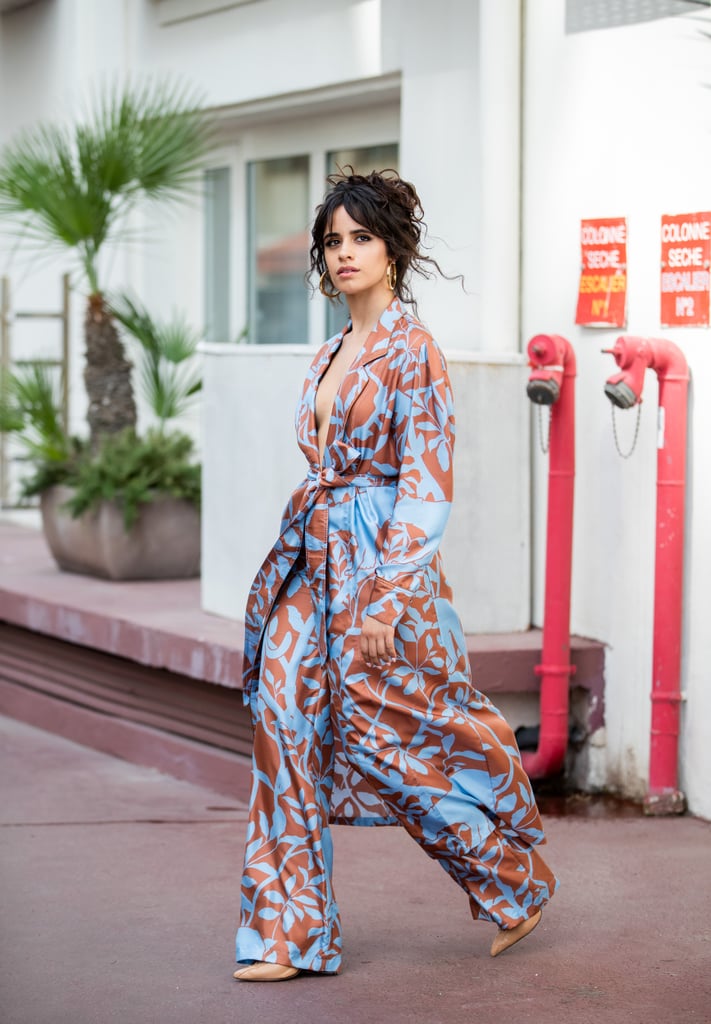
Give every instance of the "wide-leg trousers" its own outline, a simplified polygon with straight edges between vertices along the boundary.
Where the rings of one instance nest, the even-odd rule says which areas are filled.
[[[307,573],[298,571],[290,577],[272,611],[263,642],[260,678],[254,706],[253,776],[236,947],[237,962],[267,961],[319,972],[337,972],[341,962],[341,933],[338,909],[332,887],[332,851],[329,822],[333,786],[334,740],[386,809],[467,893],[472,915],[506,928],[514,927],[548,901],[558,883],[535,847],[543,838],[538,812],[510,728],[490,701],[472,687],[444,679],[442,673],[413,666],[403,645],[396,668],[379,673],[366,669],[354,644],[338,637],[325,659],[319,647],[318,615]]]

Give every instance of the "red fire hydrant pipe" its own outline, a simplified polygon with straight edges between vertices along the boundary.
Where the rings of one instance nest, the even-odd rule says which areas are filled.
[[[538,747],[534,752],[523,751],[522,758],[524,768],[532,779],[547,777],[562,770],[568,743],[569,683],[575,668],[570,665],[570,608],[575,460],[575,390],[576,362],[573,348],[565,338],[553,335],[538,335],[529,342],[528,352],[532,370],[527,391],[532,400],[551,406],[543,643],[541,663],[535,669],[541,680],[540,701],[540,726]],[[539,389],[546,386],[553,389],[547,395]]]
[[[623,372],[609,379],[606,389],[627,385],[634,393],[638,402],[641,397],[644,368],[649,367],[656,372],[659,382],[659,401],[653,646],[652,709],[650,748],[649,785],[644,807],[647,814],[681,813],[685,808],[685,796],[678,788],[678,749],[681,695],[681,646],[686,467],[688,365],[682,351],[670,341],[623,336],[617,340],[612,352]]]

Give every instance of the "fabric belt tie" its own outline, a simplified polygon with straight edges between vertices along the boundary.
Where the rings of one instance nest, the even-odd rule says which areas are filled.
[[[331,467],[321,467],[311,466],[307,475],[308,487],[312,493],[325,489],[343,487],[395,486],[397,482],[397,477],[373,473],[359,473],[344,471],[340,473]]]
[[[328,503],[324,499],[328,491],[341,487],[360,489],[364,488],[397,485],[397,477],[389,477],[381,474],[349,472],[347,468],[340,473],[331,467],[311,466],[307,476],[306,513],[310,515],[309,529],[304,535],[304,548],[307,572],[321,610],[319,617],[319,646],[325,657],[326,653],[325,618],[327,554],[328,544]]]

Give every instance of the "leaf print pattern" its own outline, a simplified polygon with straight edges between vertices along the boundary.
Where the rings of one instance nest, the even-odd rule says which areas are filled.
[[[558,883],[536,849],[545,840],[538,811],[511,729],[493,704],[472,685],[465,642],[438,553],[452,498],[453,409],[444,357],[429,333],[394,300],[350,367],[334,399],[322,465],[319,461],[314,407],[318,384],[343,338],[343,332],[325,344],[312,363],[297,411],[296,436],[308,463],[307,476],[288,502],[278,539],[254,580],[246,615],[244,690],[254,725],[253,777],[236,960],[275,962],[320,972],[337,972],[341,961],[341,931],[331,880],[330,823],[401,824],[467,893],[472,916],[512,928],[549,900]],[[360,657],[359,630],[366,614],[394,625],[396,658],[386,669],[370,669]]]

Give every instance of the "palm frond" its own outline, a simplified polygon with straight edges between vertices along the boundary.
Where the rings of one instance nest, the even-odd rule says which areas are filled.
[[[213,141],[213,125],[201,108],[198,97],[185,87],[154,83],[146,86],[141,95],[141,118],[137,141],[137,179],[144,194],[152,198],[180,198],[196,184],[204,163],[204,155]]]
[[[110,299],[110,308],[115,318],[141,345],[139,377],[142,395],[161,425],[183,414],[189,407],[202,385],[200,369],[189,365],[196,353],[201,336],[181,315],[175,314],[170,322],[161,322],[153,319],[139,301],[123,293]]]
[[[94,290],[98,290],[96,263],[100,250],[139,199],[170,200],[182,198],[193,189],[212,139],[211,123],[201,109],[198,95],[176,81],[160,81],[156,79],[130,88],[109,87],[98,95],[84,120],[70,127],[44,123],[19,135],[0,153],[0,215],[15,220],[26,239],[57,244],[77,251]]]
[[[201,334],[191,327],[186,319],[176,314],[171,322],[161,325],[157,333],[157,340],[160,356],[168,362],[176,365],[184,362],[195,355],[201,338]]]
[[[139,302],[125,293],[121,293],[108,299],[108,306],[113,316],[142,346],[145,350],[150,352],[157,357],[158,353],[157,329],[149,313]]]
[[[200,96],[180,81],[151,78],[132,88],[108,87],[98,94],[90,108],[81,152],[87,167],[92,169],[94,180],[103,182],[104,189],[113,194],[128,196],[139,194],[159,199],[182,198],[197,179],[213,137],[212,123],[202,108]],[[102,145],[97,149],[95,145],[98,139]]]
[[[77,247],[89,240],[98,249],[106,236],[111,211],[109,200],[92,192],[82,180],[74,159],[72,139],[67,131],[54,125],[45,125],[28,132],[5,148],[0,159],[0,216],[9,216],[20,222],[25,231],[29,230],[44,239],[50,238],[69,248]]]
[[[28,458],[35,462],[45,463],[66,461],[70,450],[70,441],[65,431],[61,415],[61,403],[58,380],[46,366],[35,364],[26,366],[14,373],[4,373],[0,390],[0,432],[12,433],[16,435]]]

